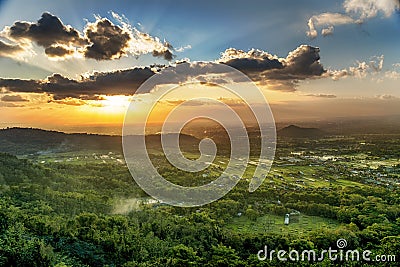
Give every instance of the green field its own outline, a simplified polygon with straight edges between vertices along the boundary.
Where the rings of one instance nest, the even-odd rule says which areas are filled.
[[[253,233],[260,234],[271,233],[294,236],[302,235],[307,233],[313,231],[320,229],[335,229],[340,225],[337,221],[317,216],[311,216],[300,214],[297,222],[292,222],[288,225],[284,225],[284,216],[281,216],[270,214],[258,218],[255,222],[244,216],[234,218],[231,222],[227,224],[226,228],[234,231],[240,233]]]

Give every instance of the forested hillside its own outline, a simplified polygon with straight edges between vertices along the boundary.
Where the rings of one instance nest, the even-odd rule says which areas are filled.
[[[55,162],[37,163],[7,154],[0,154],[0,219],[0,266],[278,266],[321,266],[320,262],[303,262],[259,261],[256,253],[266,245],[272,249],[314,249],[318,251],[335,245],[338,238],[346,238],[349,248],[370,249],[376,254],[397,254],[400,248],[400,193],[398,189],[352,182],[346,186],[331,181],[331,188],[309,186],[301,190],[293,188],[285,189],[273,186],[268,181],[254,193],[246,192],[248,184],[244,178],[234,190],[222,199],[207,206],[196,208],[177,208],[154,202],[135,185],[125,165],[108,162]],[[301,211],[300,221],[283,226],[283,217],[294,210]],[[166,175],[176,180],[180,178],[166,166],[164,170]],[[325,260],[324,266],[333,266],[338,263]],[[360,266],[348,262],[341,266]],[[385,263],[394,267],[396,263]],[[309,222],[311,227],[305,226]]]

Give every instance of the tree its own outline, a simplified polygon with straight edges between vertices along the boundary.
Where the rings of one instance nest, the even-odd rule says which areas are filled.
[[[200,266],[202,261],[200,257],[195,254],[197,254],[194,250],[193,248],[185,246],[186,245],[180,244],[171,248],[169,252],[169,257],[166,263],[166,266],[184,266],[191,267]]]
[[[248,218],[253,221],[256,221],[259,215],[259,213],[255,210],[253,208],[250,208],[246,209],[245,213]]]
[[[209,267],[234,267],[243,266],[243,262],[242,262],[234,249],[230,247],[227,247],[221,244],[212,247],[211,255],[211,259],[210,260],[206,266]]]

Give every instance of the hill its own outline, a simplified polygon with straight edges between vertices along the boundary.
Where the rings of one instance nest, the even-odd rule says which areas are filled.
[[[319,138],[325,136],[326,134],[325,132],[317,128],[304,128],[294,125],[290,125],[281,129],[277,132],[278,137],[297,138]]]
[[[75,133],[69,134],[61,132],[30,128],[8,128],[4,129],[0,129],[0,152],[9,153],[15,155],[38,154],[45,154],[69,151],[96,150],[100,150],[118,152],[122,152],[122,140],[121,136]],[[188,135],[180,134],[180,143],[185,147],[197,147],[199,140],[192,136]],[[150,135],[146,136],[146,143],[149,148],[161,148],[160,141],[160,134],[156,135]],[[132,135],[128,137],[134,139],[140,137]]]

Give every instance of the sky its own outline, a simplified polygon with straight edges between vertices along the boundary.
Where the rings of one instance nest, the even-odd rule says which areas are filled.
[[[155,74],[165,71],[175,72],[182,67],[193,68],[203,62],[230,66],[246,74],[262,91],[270,105],[276,121],[319,120],[356,116],[388,116],[400,114],[400,95],[398,84],[400,77],[400,4],[399,0],[281,1],[74,1],[38,1],[0,0],[0,127],[19,126],[63,130],[102,126],[119,127],[131,101],[136,101],[138,109],[153,97],[151,92],[133,96],[142,83]],[[192,97],[194,93],[189,89],[182,94],[172,96],[169,101],[160,101],[159,114],[166,114],[174,105]],[[209,86],[204,92],[209,97],[232,103],[232,99]],[[154,121],[161,121],[163,116],[155,114]],[[217,112],[218,107],[203,103]]]

